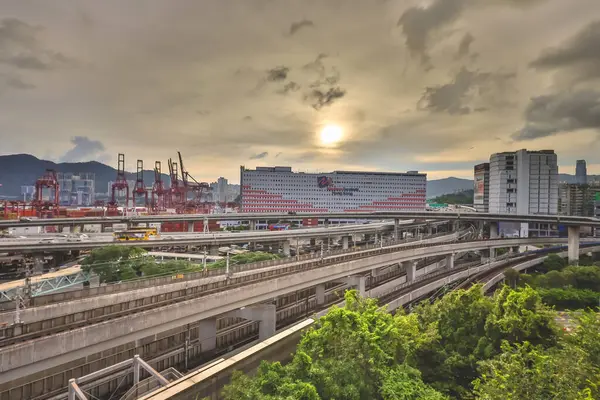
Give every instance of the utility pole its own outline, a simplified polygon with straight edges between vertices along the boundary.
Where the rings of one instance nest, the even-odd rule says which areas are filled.
[[[226,258],[226,275],[229,276],[230,266],[230,253],[231,252],[227,251]]]

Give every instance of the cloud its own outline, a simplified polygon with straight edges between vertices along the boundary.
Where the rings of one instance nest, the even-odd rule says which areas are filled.
[[[573,74],[577,75],[576,79],[581,80],[600,77],[600,21],[594,21],[588,25],[564,44],[560,47],[547,49],[536,59],[530,63],[531,67],[539,69],[574,68]]]
[[[0,90],[7,88],[19,90],[27,90],[34,89],[35,85],[25,81],[20,77],[18,75],[5,73],[0,73]]]
[[[265,152],[267,151],[252,155],[249,159],[252,160],[264,159],[265,158],[268,156],[268,152]]]
[[[38,37],[42,29],[39,27],[33,26],[14,18],[5,18],[0,21],[0,63],[19,69],[40,71],[53,69],[53,68],[76,65],[76,62],[72,59],[59,52],[55,52],[47,49],[42,45]]]
[[[526,125],[512,136],[516,140],[528,140],[550,136],[562,132],[567,132],[585,129],[593,129],[600,130],[600,91],[584,90],[581,91],[560,93],[536,97],[531,100],[525,112]]]
[[[65,153],[59,160],[63,162],[67,162],[88,161],[95,158],[97,159],[106,157],[103,153],[105,150],[105,146],[99,141],[92,140],[87,137],[81,136],[76,136],[71,139],[72,148]]]
[[[566,47],[560,43],[600,16],[599,0],[538,0],[535,8],[517,7],[521,0],[440,0],[374,1],[364,0],[296,1],[248,0],[235,3],[235,7],[218,0],[179,0],[166,6],[164,0],[146,0],[143,9],[120,8],[113,2],[79,2],[74,10],[67,0],[54,0],[51,7],[20,0],[5,0],[0,7],[0,56],[13,64],[0,60],[0,132],[2,153],[49,151],[54,160],[75,145],[62,149],[55,143],[67,143],[77,135],[101,141],[111,156],[123,151],[128,159],[165,160],[179,149],[197,155],[185,162],[191,174],[206,182],[221,176],[238,177],[237,166],[250,156],[267,150],[269,154],[262,162],[274,160],[296,168],[317,169],[347,169],[358,166],[383,170],[406,170],[422,168],[417,158],[473,145],[484,159],[491,152],[511,149],[510,135],[524,124],[523,114],[532,96],[559,92],[545,70],[527,67],[548,46]],[[324,154],[317,131],[326,122],[344,127],[343,143]],[[551,145],[560,153],[582,151],[581,157],[592,157],[589,148],[575,148],[572,140]],[[307,18],[313,22],[290,35],[290,24]],[[436,68],[426,73],[420,54],[430,57]],[[60,55],[77,60],[76,69],[62,62]],[[19,77],[21,84],[16,81],[7,86],[7,77]],[[315,158],[293,158],[316,151]],[[510,79],[504,71],[520,71]],[[563,69],[573,75],[574,66]],[[12,23],[1,16],[14,16]]]
[[[286,94],[290,92],[295,92],[301,89],[301,86],[295,82],[291,81],[285,85],[281,91],[282,94]]]
[[[289,72],[289,68],[284,66],[279,66],[272,69],[267,72],[267,80],[275,82],[276,81],[282,81],[286,79]]]
[[[33,47],[37,41],[36,36],[40,29],[39,27],[35,27],[24,22],[16,18],[4,18],[0,20],[0,45],[2,49],[12,45],[17,45],[27,47]]]
[[[13,77],[6,78],[6,85],[9,87],[14,89],[27,90],[35,88],[35,85],[28,83],[17,77]]]
[[[458,51],[457,56],[458,58],[462,58],[466,56],[470,53],[470,47],[473,42],[475,39],[472,34],[467,32],[463,37],[460,42]]]
[[[317,110],[319,110],[325,106],[331,105],[335,100],[344,97],[346,93],[346,91],[338,87],[334,87],[326,91],[324,91],[317,89],[313,90],[308,97],[310,99],[312,107]]]
[[[425,91],[417,104],[417,108],[421,110],[426,110],[437,113],[447,113],[451,115],[461,115],[468,114],[472,112],[483,112],[488,110],[488,106],[502,106],[505,102],[501,97],[503,85],[505,89],[508,82],[517,76],[513,73],[489,73],[485,72],[471,71],[463,67],[456,75],[451,83],[436,86],[426,87]]]
[[[464,9],[465,0],[435,0],[428,7],[414,7],[410,8],[404,12],[398,21],[397,25],[401,27],[406,39],[406,44],[412,55],[420,57],[423,63],[429,63],[429,56],[427,53],[428,42],[432,33],[450,24],[455,21]]]
[[[303,28],[310,27],[314,27],[314,23],[312,21],[305,19],[302,20],[297,22],[293,22],[290,27],[289,34],[293,35],[297,32]]]

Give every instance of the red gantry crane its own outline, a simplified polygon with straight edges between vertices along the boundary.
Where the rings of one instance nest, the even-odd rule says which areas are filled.
[[[152,212],[157,213],[165,211],[167,206],[166,201],[167,200],[165,196],[167,193],[162,178],[161,161],[155,161],[155,165],[154,170],[155,178],[154,183],[152,189],[151,204]]]
[[[116,181],[112,183],[111,190],[111,199],[108,205],[108,210],[114,212],[117,210],[118,204],[116,196],[117,192],[125,191],[125,208],[127,208],[129,204],[129,186],[126,179],[125,172],[125,158],[124,154],[118,153],[118,165]]]
[[[184,209],[184,213],[197,213],[204,208],[202,206],[203,199],[202,197],[204,193],[210,191],[210,185],[205,182],[199,182],[191,176],[184,166],[182,157],[180,152],[178,152],[179,162],[185,195]],[[189,200],[189,194],[192,194],[192,198]]]
[[[137,196],[144,196],[144,207],[149,208],[148,197],[148,192],[144,184],[143,171],[143,160],[137,160],[136,182],[132,194],[133,203],[133,207],[137,207]]]
[[[59,214],[59,185],[56,172],[51,169],[47,169],[44,175],[40,178],[36,180],[34,200],[32,202],[32,206],[36,211],[37,215],[41,218],[51,218]],[[44,189],[48,189],[48,199],[44,200]]]

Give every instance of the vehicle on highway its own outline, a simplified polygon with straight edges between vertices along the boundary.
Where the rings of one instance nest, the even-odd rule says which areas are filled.
[[[146,241],[159,236],[157,228],[144,228],[139,227],[127,230],[115,232],[113,236],[115,241]]]
[[[133,228],[129,228],[128,231],[133,231],[146,232],[151,236],[157,237],[160,235],[158,229],[159,228],[153,227],[131,227]]]
[[[69,242],[81,242],[89,239],[89,236],[85,234],[70,234],[72,235],[68,235],[66,239]]]
[[[37,243],[42,244],[51,244],[58,243],[58,240],[55,238],[43,238]]]
[[[271,231],[276,231],[289,230],[290,228],[290,224],[272,224],[267,228]]]
[[[32,218],[25,217],[21,217],[19,220],[22,222],[31,222],[33,221]]]

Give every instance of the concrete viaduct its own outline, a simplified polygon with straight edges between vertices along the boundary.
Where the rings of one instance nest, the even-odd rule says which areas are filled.
[[[186,281],[184,287],[220,287],[199,298],[183,301],[127,316],[108,320],[98,324],[90,325],[12,345],[0,349],[0,384],[24,376],[66,363],[131,342],[140,340],[180,326],[204,320],[204,332],[208,332],[206,339],[214,337],[214,321],[217,316],[233,312],[235,315],[260,319],[261,338],[274,334],[273,313],[275,309],[267,304],[279,296],[317,286],[317,302],[322,301],[319,287],[329,282],[343,281],[358,288],[364,294],[365,272],[376,271],[380,268],[400,264],[406,269],[406,281],[411,282],[416,276],[414,260],[427,257],[446,256],[448,268],[452,268],[454,255],[459,252],[505,248],[527,245],[564,244],[566,239],[552,238],[529,238],[525,239],[498,239],[458,242],[450,244],[444,243],[417,244],[343,253],[322,259],[316,257],[258,270],[246,271],[243,277],[239,274],[202,278],[194,282]],[[43,311],[55,313],[76,313],[84,308],[93,308],[101,306],[103,302],[135,301],[140,296],[148,296],[149,291],[172,290],[177,283],[163,287],[155,287],[141,291],[110,294],[56,305]],[[594,243],[594,239],[582,239],[587,243]]]

